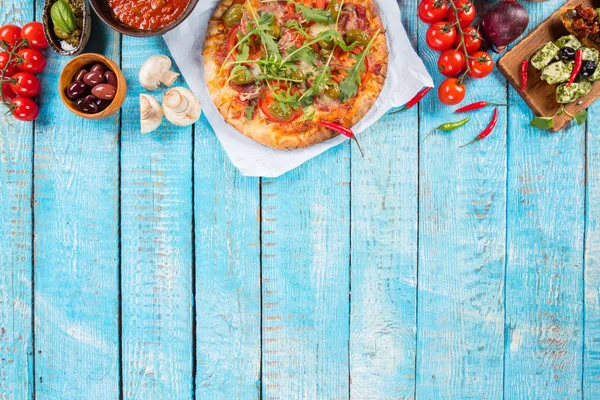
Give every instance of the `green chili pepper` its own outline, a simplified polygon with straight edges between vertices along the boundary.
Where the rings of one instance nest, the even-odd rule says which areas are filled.
[[[466,118],[459,121],[445,123],[440,125],[434,129],[426,135],[423,141],[424,141],[434,132],[438,130],[445,131],[451,131],[461,127],[468,123],[470,120],[470,118]]]

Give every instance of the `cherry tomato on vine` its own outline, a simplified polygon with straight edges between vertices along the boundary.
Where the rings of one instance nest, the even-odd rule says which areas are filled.
[[[19,71],[14,61],[14,56],[13,59],[4,74],[4,78],[7,78],[12,76]],[[9,60],[9,53],[5,52],[0,52],[0,74],[5,68]]]
[[[494,63],[490,55],[483,51],[479,51],[474,53],[469,57],[468,62],[469,70],[468,75],[473,78],[479,79],[488,76],[492,71],[494,67]]]
[[[466,89],[464,84],[458,82],[457,78],[448,78],[441,83],[438,90],[438,96],[441,102],[446,105],[455,105],[461,102],[464,98],[466,94]]]
[[[0,27],[0,41],[6,42],[11,49],[12,49],[20,37],[21,32],[21,28],[15,25],[8,24]]]
[[[28,72],[19,72],[12,77],[13,82],[10,83],[11,88],[14,92],[20,96],[32,98],[39,94],[41,87],[39,79],[34,75]]]
[[[11,89],[10,83],[6,82],[4,82],[1,86],[0,90],[1,90],[3,96],[5,101],[9,102],[16,97],[17,97],[16,93]]]
[[[455,76],[465,69],[466,63],[465,57],[463,52],[454,49],[450,49],[441,53],[441,54],[438,60],[438,69],[442,75],[449,77]]]
[[[48,46],[48,42],[46,38],[44,33],[43,24],[35,21],[25,24],[21,30],[20,36],[28,41],[30,47],[40,50],[46,49]]]
[[[422,0],[418,8],[418,14],[420,19],[424,22],[430,24],[444,20],[448,12],[449,6],[446,0]]]
[[[464,41],[467,52],[470,55],[479,50],[482,44],[482,38],[479,32],[474,26],[469,26],[463,29],[464,37]],[[462,51],[461,39],[460,35],[457,35],[454,45],[457,49]]]
[[[476,15],[476,11],[475,7],[471,1],[465,0],[458,0],[453,2],[457,9],[458,18],[461,28],[464,28],[470,25],[473,21]],[[450,8],[447,13],[446,20],[451,21],[456,21],[456,16],[453,8]]]
[[[433,50],[442,52],[451,48],[456,38],[456,29],[450,24],[446,22],[437,22],[431,25],[426,34],[426,42],[429,47]]]
[[[37,104],[32,100],[28,98],[24,97],[15,97],[11,102],[11,112],[14,117],[19,120],[24,121],[32,121],[36,119],[39,114],[39,108]]]
[[[46,65],[46,58],[39,50],[31,48],[26,48],[18,51],[18,56],[22,58],[23,62],[19,63],[17,66],[19,70],[32,73],[40,73],[45,69]]]

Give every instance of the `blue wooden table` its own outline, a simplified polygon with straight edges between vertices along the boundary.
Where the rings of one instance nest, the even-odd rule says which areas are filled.
[[[42,76],[41,115],[33,125],[2,116],[0,136],[0,399],[278,399],[600,399],[600,103],[591,108],[588,123],[553,134],[529,128],[530,110],[497,71],[485,81],[469,82],[466,102],[484,99],[508,103],[492,136],[466,149],[457,149],[490,121],[491,109],[475,114],[469,128],[420,140],[439,123],[457,118],[431,94],[411,112],[385,117],[360,137],[365,159],[347,142],[278,179],[244,178],[232,167],[204,117],[191,128],[176,128],[165,123],[157,133],[139,134],[137,70],[150,54],[168,52],[162,40],[121,37],[95,20],[89,51],[102,52],[121,65],[131,87],[121,113],[101,122],[84,121],[68,113],[56,94],[58,76],[67,59],[48,51],[48,69]],[[437,56],[424,45],[426,26],[416,20],[416,0],[402,0],[403,23],[438,84]],[[40,20],[43,0],[0,0],[1,22]],[[545,3],[526,3],[533,28],[562,3],[556,0]]]

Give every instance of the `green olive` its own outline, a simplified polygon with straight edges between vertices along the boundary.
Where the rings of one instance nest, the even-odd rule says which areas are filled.
[[[328,97],[332,99],[336,99],[339,98],[340,94],[340,90],[339,85],[335,82],[336,81],[330,80],[329,81],[328,80],[324,89],[324,94]]]
[[[275,116],[277,119],[284,120],[288,119],[291,115],[291,111],[290,111],[289,107],[284,107],[281,105],[277,103],[273,103],[269,106],[269,110],[273,116]]]
[[[334,45],[334,41],[332,40],[322,40],[318,41],[318,45],[319,45],[321,49],[329,50],[333,49]]]
[[[238,85],[245,85],[253,82],[254,78],[252,74],[248,68],[246,67],[242,67],[233,73],[233,75],[231,79],[232,82]]]
[[[370,37],[368,33],[363,30],[359,29],[350,29],[346,34],[346,42],[349,44],[356,43],[361,46],[365,46],[369,43],[370,39]]]
[[[294,80],[304,80],[305,75],[303,71],[301,69],[297,68],[296,69],[290,70],[288,74],[288,77]]]
[[[267,30],[266,28],[266,33],[272,36],[276,39],[279,39],[281,34],[281,30],[279,26],[275,25],[271,25]]]
[[[327,12],[328,10],[332,18],[337,19],[341,11],[341,3],[336,0],[331,0],[333,1],[330,1],[327,7]]]
[[[245,11],[244,5],[239,4],[234,4],[227,9],[223,16],[223,20],[226,25],[230,27],[240,24],[242,16]]]

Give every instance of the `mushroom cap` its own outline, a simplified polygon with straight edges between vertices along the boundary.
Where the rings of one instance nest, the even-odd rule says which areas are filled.
[[[163,117],[163,112],[161,107],[157,100],[153,96],[145,94],[140,94],[139,100],[140,102],[140,119],[141,133],[143,134],[151,132],[157,129],[161,125]]]
[[[173,124],[179,126],[187,126],[193,124],[199,119],[201,112],[201,107],[200,103],[194,95],[189,89],[182,87],[175,87],[166,92],[163,101],[162,107],[165,117]]]
[[[143,64],[139,71],[138,77],[141,84],[146,90],[152,91],[157,89],[162,81],[171,83],[180,75],[171,71],[172,61],[168,56],[162,55],[152,55]]]

